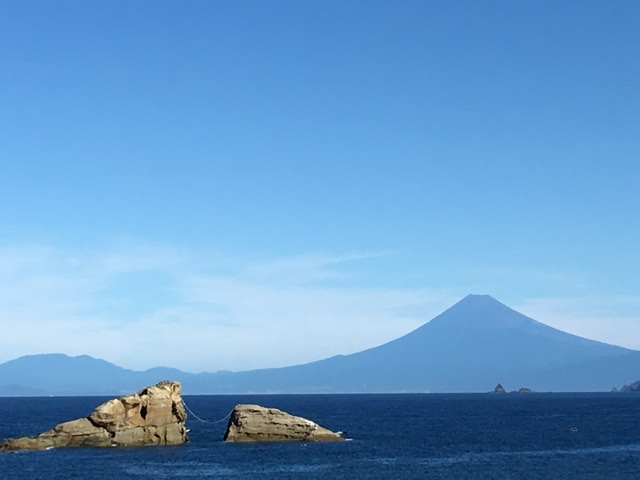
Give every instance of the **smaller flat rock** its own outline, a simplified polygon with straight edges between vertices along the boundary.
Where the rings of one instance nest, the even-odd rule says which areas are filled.
[[[268,442],[301,441],[313,442],[326,441],[341,441],[345,439],[339,434],[320,426],[314,422],[304,418],[292,415],[274,408],[269,408],[257,405],[241,404],[235,407],[231,415],[224,438],[228,442]]]

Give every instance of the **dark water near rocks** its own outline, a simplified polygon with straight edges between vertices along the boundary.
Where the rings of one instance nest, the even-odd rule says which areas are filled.
[[[306,479],[392,478],[421,479],[640,479],[640,395],[626,394],[440,395],[404,394],[400,395],[345,395],[187,396],[184,401],[202,419],[215,420],[222,418],[238,403],[255,403],[278,408],[309,418],[328,428],[347,432],[348,442],[317,444],[226,444],[221,441],[227,423],[201,423],[192,416],[188,419],[191,442],[184,446],[162,447],[90,449],[60,449],[0,454],[0,479],[141,479],[198,478],[249,479],[253,478]],[[61,422],[87,415],[106,398],[73,397],[69,398],[0,398],[0,438],[39,433]]]

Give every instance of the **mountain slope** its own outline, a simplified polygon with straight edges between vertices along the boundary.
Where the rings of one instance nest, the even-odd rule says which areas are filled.
[[[554,372],[587,362],[594,362],[631,353],[628,349],[586,339],[560,331],[522,315],[488,296],[470,295],[426,324],[402,337],[377,347],[350,355],[334,357],[309,364],[285,368],[241,373],[236,376],[237,387],[243,388],[250,384],[256,387],[287,390],[294,385],[298,388],[317,391],[427,391],[431,392],[454,391],[484,391],[499,382],[520,386],[530,384],[534,378],[537,382],[533,387],[539,389],[548,389],[547,385],[554,384],[560,390],[572,390],[572,378],[554,379]],[[586,389],[600,389],[595,385],[588,385]]]
[[[134,391],[146,385],[168,378],[182,381],[185,393],[228,393],[389,392],[478,392],[490,390],[499,382],[511,389],[527,386],[539,391],[609,391],[612,386],[628,383],[640,373],[640,352],[571,335],[538,322],[517,312],[486,295],[469,295],[434,319],[404,336],[374,348],[349,355],[340,355],[307,364],[288,367],[247,371],[192,374],[166,368],[156,368],[141,372],[124,369],[104,361],[85,356],[39,355],[24,357],[0,365],[0,395],[15,392],[45,392],[49,394],[107,394]]]

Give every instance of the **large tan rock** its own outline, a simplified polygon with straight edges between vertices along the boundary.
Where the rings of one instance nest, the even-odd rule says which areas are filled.
[[[231,415],[224,438],[227,442],[258,442],[287,441],[341,441],[345,439],[340,435],[324,428],[313,422],[304,418],[295,416],[274,408],[267,408],[257,405],[240,404],[235,407]]]
[[[107,401],[96,408],[88,417],[61,423],[50,430],[33,437],[24,437],[13,439],[6,439],[0,446],[0,450],[43,449],[57,447],[70,447],[87,446],[96,447],[119,446],[164,445],[182,444],[187,441],[185,422],[187,417],[181,395],[181,386],[179,382],[164,381],[154,386],[148,387],[134,394]]]

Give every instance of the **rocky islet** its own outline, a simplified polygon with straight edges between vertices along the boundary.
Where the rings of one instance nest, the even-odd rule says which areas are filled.
[[[339,434],[320,426],[316,423],[305,418],[292,415],[278,409],[249,404],[240,404],[235,407],[231,414],[224,438],[226,442],[275,442],[298,441],[312,442],[333,441],[341,441],[345,439]]]
[[[176,445],[185,443],[188,439],[185,423],[187,417],[181,395],[181,386],[179,382],[164,381],[133,394],[110,400],[100,405],[87,417],[61,423],[51,429],[35,436],[6,439],[0,446],[0,451],[27,450],[39,450],[62,447],[97,447],[163,445]]]

